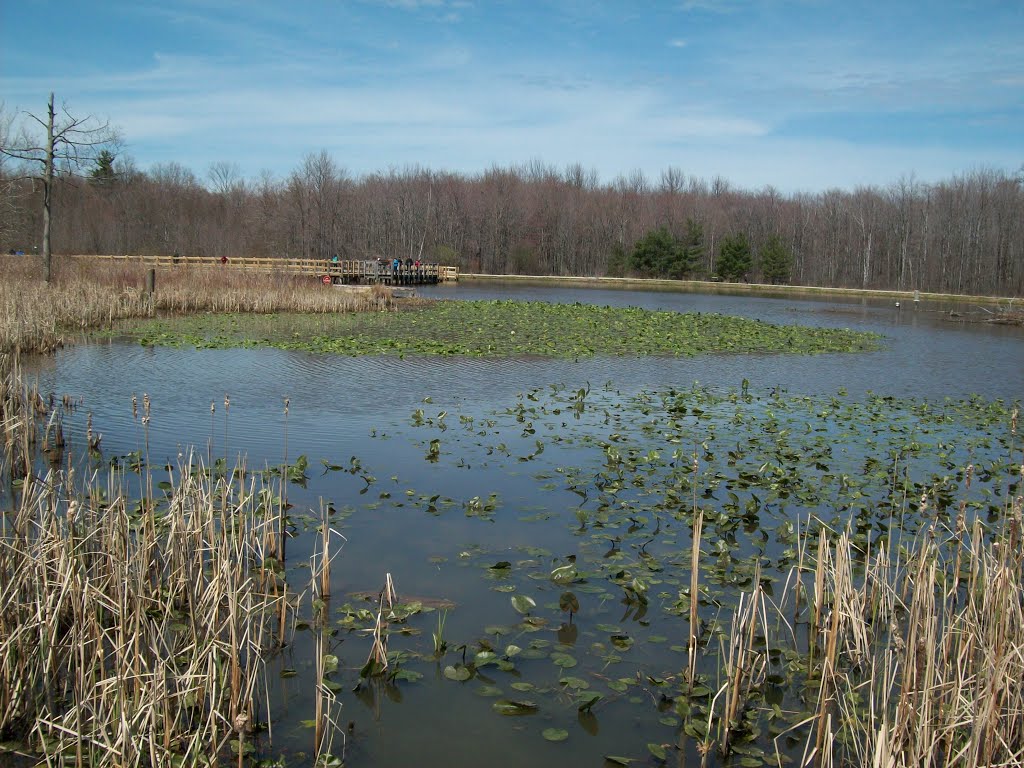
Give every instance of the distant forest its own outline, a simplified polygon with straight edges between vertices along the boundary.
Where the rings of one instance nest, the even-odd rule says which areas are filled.
[[[53,246],[55,253],[331,258],[417,257],[482,273],[723,279],[822,286],[1024,296],[1024,175],[985,169],[928,185],[906,177],[887,186],[786,195],[770,187],[755,191],[736,189],[720,178],[706,181],[671,167],[654,180],[638,172],[602,184],[595,173],[575,164],[561,170],[538,162],[466,175],[411,168],[353,178],[325,152],[310,154],[288,178],[243,179],[231,163],[213,164],[204,180],[177,163],[158,165],[144,173],[104,152],[85,177],[57,180],[54,191]],[[0,179],[0,248],[33,252],[41,233],[40,185],[8,165]]]

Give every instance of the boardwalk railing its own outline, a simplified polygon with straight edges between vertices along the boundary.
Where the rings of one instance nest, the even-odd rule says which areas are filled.
[[[236,269],[259,272],[270,272],[311,275],[325,283],[374,283],[394,285],[411,285],[458,281],[458,267],[434,264],[408,265],[404,262],[395,267],[393,261],[381,260],[340,260],[336,262],[319,259],[261,258],[251,257],[229,257],[225,263],[218,257],[115,255],[86,255],[72,254],[70,258],[90,261],[123,261],[136,262],[155,267],[175,268],[212,267]]]

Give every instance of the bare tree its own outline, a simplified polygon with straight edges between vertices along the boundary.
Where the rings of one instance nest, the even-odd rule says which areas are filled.
[[[237,163],[226,161],[218,161],[210,164],[208,174],[211,191],[226,197],[243,185],[241,170]]]
[[[16,184],[9,172],[9,158],[4,154],[0,152],[0,242],[5,242],[13,229],[15,206]],[[8,146],[13,117],[5,111],[3,102],[0,102],[0,148]]]
[[[28,112],[23,113],[25,120],[17,134],[0,146],[0,153],[23,162],[29,168],[36,167],[30,176],[42,182],[42,252],[45,281],[50,282],[52,277],[51,232],[52,198],[55,176],[77,174],[93,161],[101,150],[117,143],[118,135],[107,122],[100,122],[91,116],[81,118],[73,116],[63,104],[58,118],[54,105],[54,94],[50,92],[46,120]],[[37,134],[40,128],[45,130],[45,138]]]

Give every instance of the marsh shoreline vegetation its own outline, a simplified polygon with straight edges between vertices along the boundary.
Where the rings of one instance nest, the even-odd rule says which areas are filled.
[[[250,273],[216,267],[158,270],[154,295],[145,293],[147,266],[133,263],[90,263],[84,260],[56,259],[53,284],[42,282],[39,260],[0,255],[0,270],[5,277],[0,283],[0,352],[46,353],[91,330],[108,328],[123,319],[195,313],[273,313],[290,311],[317,314],[392,310],[395,303],[389,290],[355,292],[325,288],[309,279],[294,275]]]

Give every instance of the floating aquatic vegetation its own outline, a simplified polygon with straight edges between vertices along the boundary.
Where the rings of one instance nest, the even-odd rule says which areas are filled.
[[[827,753],[834,764],[859,765],[878,750],[913,756],[929,748],[949,757],[969,753],[981,759],[1008,759],[1018,753],[1000,746],[1024,728],[1024,700],[1015,682],[994,695],[1009,705],[987,722],[984,738],[972,729],[994,700],[951,695],[987,675],[974,663],[997,653],[1000,670],[1024,657],[1024,621],[1017,618],[1024,587],[1017,579],[1000,583],[1000,607],[983,608],[979,583],[996,583],[1021,535],[1022,449],[1012,426],[1013,406],[975,398],[932,402],[876,396],[795,397],[778,390],[760,391],[748,382],[736,392],[695,387],[622,396],[610,388],[588,388],[579,420],[561,421],[581,398],[575,389],[533,390],[487,419],[464,419],[447,431],[439,468],[489,456],[488,477],[514,471],[534,437],[508,428],[528,423],[551,434],[532,480],[548,512],[537,520],[559,549],[524,544],[509,550],[467,546],[451,564],[471,563],[517,617],[505,625],[483,625],[475,641],[446,634],[447,656],[463,654],[443,670],[448,681],[483,681],[478,695],[499,697],[494,712],[521,715],[517,701],[547,718],[569,710],[595,718],[630,706],[666,728],[662,738],[640,743],[629,757],[608,758],[614,764],[669,760],[680,751],[733,765],[779,765],[780,757],[804,763]],[[898,724],[907,706],[944,714],[914,734]],[[935,690],[898,672],[925,663],[946,681]],[[986,609],[1007,619],[998,643],[980,618]],[[984,653],[967,664],[963,643],[986,643]],[[513,511],[505,499],[486,519],[501,523]],[[572,728],[559,721],[541,731],[572,739]],[[414,426],[428,445],[436,426],[422,419]],[[530,699],[500,698],[502,690],[521,691]]]
[[[881,339],[875,334],[828,328],[774,324],[717,314],[683,313],[588,305],[506,301],[448,301],[429,303],[396,313],[368,313],[325,315],[198,315],[130,322],[120,329],[146,345],[191,346],[199,348],[270,347],[335,354],[587,357],[594,355],[692,355],[710,353],[786,353],[861,352],[877,348]],[[587,388],[580,389],[570,407],[578,416],[585,406]]]

